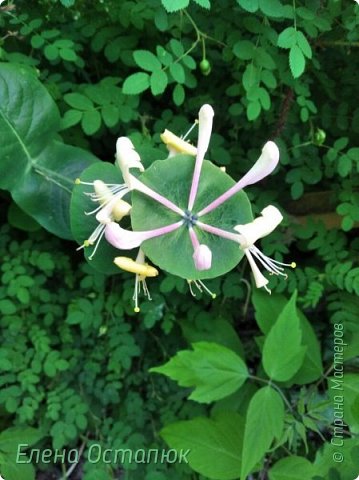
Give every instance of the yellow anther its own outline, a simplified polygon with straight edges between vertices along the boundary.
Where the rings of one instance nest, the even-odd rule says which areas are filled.
[[[140,312],[140,308],[139,307],[135,307],[134,310],[135,313],[139,313]]]
[[[156,277],[159,273],[157,269],[147,264],[139,263],[128,257],[115,257],[114,262],[117,266],[123,270],[143,276],[144,278],[149,277]]]
[[[221,171],[225,173],[226,171],[226,167],[224,166],[220,167],[219,167]]]
[[[293,262],[290,264],[291,268],[295,269],[297,265],[295,262]]]
[[[77,186],[78,185],[82,183],[81,182],[80,178],[76,178],[74,182]]]
[[[85,240],[83,243],[84,247],[88,247],[92,244],[89,240]]]
[[[216,299],[217,295],[215,293],[211,293],[213,294],[211,295],[213,300]]]
[[[119,199],[114,206],[112,210],[112,215],[114,219],[114,220],[119,221],[125,216],[130,214],[131,209],[131,205],[125,201],[121,199]]]
[[[168,149],[173,150],[178,153],[183,153],[191,155],[196,156],[197,152],[196,146],[195,147],[166,129],[160,136],[162,141],[166,144]]]

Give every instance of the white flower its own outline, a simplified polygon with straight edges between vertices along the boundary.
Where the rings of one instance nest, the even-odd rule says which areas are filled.
[[[100,180],[96,180],[92,183],[79,181],[77,179],[76,184],[84,184],[93,186],[95,192],[86,193],[92,201],[100,204],[97,208],[90,212],[84,212],[88,215],[96,214],[96,219],[99,223],[90,236],[77,250],[94,245],[95,247],[89,258],[91,260],[96,252],[100,242],[105,232],[106,225],[114,221],[120,221],[124,216],[129,215],[131,209],[131,205],[121,199],[128,191],[128,189],[122,185],[106,184]]]
[[[263,254],[254,244],[259,239],[271,233],[279,225],[283,218],[279,210],[273,206],[268,206],[261,211],[261,216],[249,223],[244,225],[237,225],[234,229],[240,234],[239,238],[239,242],[250,264],[257,288],[264,287],[270,294],[270,290],[267,288],[268,280],[261,272],[256,264],[255,259],[271,274],[278,275],[287,276],[284,272],[284,267],[296,268],[296,264],[293,262],[290,264],[279,262]]]
[[[139,154],[137,153],[133,144],[128,137],[119,137],[116,144],[116,162],[120,169],[125,183],[129,190],[133,190],[133,186],[131,180],[132,175],[130,173],[130,168],[136,168],[143,172],[144,170]]]
[[[137,256],[135,261],[128,257],[117,257],[114,259],[114,263],[123,270],[136,274],[135,281],[135,286],[133,298],[135,305],[134,310],[137,314],[140,310],[138,303],[138,296],[142,289],[145,295],[151,301],[151,297],[146,282],[146,277],[156,277],[159,273],[157,269],[152,266],[148,265],[145,261],[145,257],[144,252],[140,249]]]

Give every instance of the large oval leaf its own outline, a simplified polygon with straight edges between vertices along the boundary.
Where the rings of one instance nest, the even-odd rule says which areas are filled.
[[[98,160],[95,156],[81,149],[63,144],[55,141],[60,119],[57,106],[45,88],[29,68],[3,62],[0,66],[0,136],[1,140],[0,161],[0,188],[10,190],[15,202],[28,214],[37,220],[44,228],[63,238],[72,238],[70,227],[69,210],[70,198],[74,180],[84,168]]]
[[[146,241],[142,247],[147,256],[162,269],[186,279],[201,279],[217,277],[227,272],[236,266],[244,255],[237,243],[213,235],[194,227],[200,242],[205,244],[211,249],[213,257],[211,270],[203,271],[196,270],[193,260],[193,247],[190,240],[187,226],[183,227],[169,234]],[[181,208],[186,211],[192,179],[195,161],[193,157],[186,155],[178,155],[168,159],[155,162],[138,178],[144,183],[173,202]],[[137,231],[148,230],[161,227],[178,221],[181,217],[174,213],[140,192],[133,192],[132,197],[133,206],[131,217],[133,229]],[[201,221],[234,233],[232,228],[238,224],[245,224],[253,219],[249,200],[244,192],[239,192],[218,208],[202,217]],[[202,170],[197,198],[192,212],[198,212],[221,194],[234,185],[233,179],[210,162],[205,161]]]

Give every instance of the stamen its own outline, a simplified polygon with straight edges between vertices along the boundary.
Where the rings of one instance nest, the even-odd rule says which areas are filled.
[[[136,275],[135,280],[135,289],[133,297],[133,301],[135,302],[134,312],[137,313],[141,312],[140,311],[140,309],[138,305],[139,284],[139,280],[138,275]]]
[[[214,299],[215,299],[217,295],[213,292],[200,280],[187,280],[187,282],[189,286],[190,292],[193,297],[196,297],[196,295],[193,290],[192,287],[192,283],[194,284],[201,294],[202,292],[203,294],[203,290]]]
[[[97,250],[101,240],[105,232],[105,225],[101,225],[102,229],[102,230],[99,236],[95,245],[95,247],[92,253],[89,257],[89,260],[93,260],[92,259],[95,254]]]
[[[259,250],[252,247],[253,248],[250,248],[251,253],[257,258],[267,271],[268,271],[272,274],[284,276],[287,279],[287,275],[281,271],[279,270],[284,270],[280,267],[277,267],[273,264],[271,263],[270,258],[266,256],[260,251]]]
[[[190,128],[183,137],[182,135],[181,138],[183,140],[185,140],[196,126],[197,124],[198,126],[198,119],[196,119],[193,124]]]

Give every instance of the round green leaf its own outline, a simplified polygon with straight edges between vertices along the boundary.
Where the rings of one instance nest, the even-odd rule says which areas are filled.
[[[110,128],[115,126],[119,121],[120,113],[118,107],[114,105],[108,104],[109,105],[104,105],[104,106],[101,111],[103,120],[106,126]]]
[[[169,234],[148,240],[143,243],[142,248],[151,261],[162,269],[186,279],[200,279],[217,277],[227,272],[236,266],[244,255],[237,243],[213,235],[194,227],[200,242],[207,245],[211,249],[213,256],[211,269],[204,271],[196,271],[193,260],[193,248],[186,225]],[[154,162],[149,169],[141,175],[140,180],[151,188],[167,198],[186,211],[195,162],[193,157],[185,155],[179,155],[169,159]],[[152,230],[179,221],[179,216],[138,191],[133,193],[131,219],[134,231]],[[232,232],[235,225],[249,223],[252,219],[250,203],[244,191],[238,193],[215,210],[202,217],[201,221],[225,230]],[[205,161],[203,165],[197,197],[192,213],[198,212],[216,198],[235,184],[234,180],[210,162]]]
[[[152,52],[145,50],[136,50],[133,54],[136,64],[141,68],[147,71],[153,72],[160,69],[161,67],[161,63],[158,59]]]
[[[132,95],[141,93],[147,89],[150,85],[150,78],[149,74],[142,72],[137,73],[133,74],[126,78],[123,85],[123,93],[128,95]]]
[[[88,111],[85,111],[82,118],[81,123],[84,132],[88,135],[92,135],[98,131],[100,129],[102,120],[101,115],[97,110],[92,110]]]
[[[182,85],[178,84],[177,83],[173,91],[173,99],[174,103],[178,106],[182,105],[185,99],[185,91]]]
[[[165,90],[167,86],[168,82],[168,78],[166,73],[162,70],[157,70],[152,73],[150,80],[151,90],[151,91],[153,95],[157,95],[162,94]]]
[[[95,192],[92,186],[79,184],[74,186],[70,208],[71,227],[74,238],[81,245],[88,238],[99,224],[95,218],[95,214],[85,216],[85,212],[89,212],[95,209],[99,204],[91,201],[89,196],[85,194]],[[121,252],[113,247],[103,237],[92,260],[88,258],[92,254],[94,247],[87,247],[84,249],[85,257],[93,268],[102,273],[111,274],[116,273],[120,273],[120,269],[114,265],[113,261],[116,256],[121,255],[126,255],[130,256],[131,252]],[[120,170],[108,162],[98,162],[82,172],[80,179],[84,182],[92,182],[98,179],[111,184],[117,183],[122,185],[123,181]],[[126,220],[122,219],[121,224],[125,229]]]

